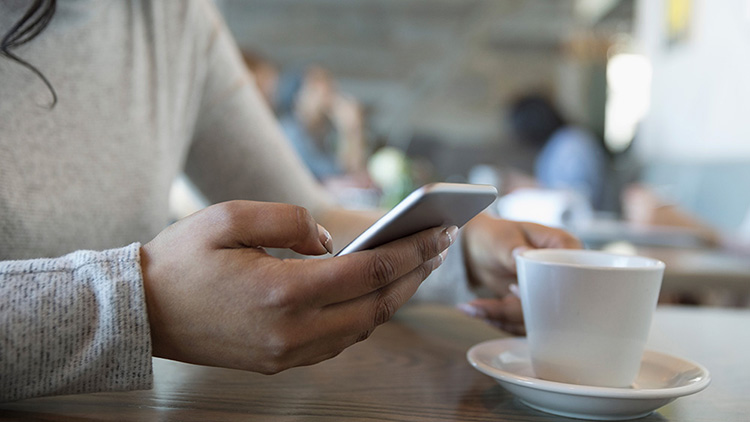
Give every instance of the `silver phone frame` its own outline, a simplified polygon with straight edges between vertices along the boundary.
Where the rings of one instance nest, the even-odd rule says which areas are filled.
[[[430,183],[415,190],[335,255],[340,256],[363,250],[370,249],[398,239],[433,227],[454,225],[460,228],[475,216],[492,204],[497,198],[497,190],[494,186],[462,183]]]

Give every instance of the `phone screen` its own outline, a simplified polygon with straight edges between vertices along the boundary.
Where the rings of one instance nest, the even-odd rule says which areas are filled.
[[[370,249],[433,227],[457,225],[459,228],[491,204],[497,197],[497,190],[494,186],[456,183],[432,183],[424,186],[413,192],[343,249],[336,255],[338,256],[362,250]]]

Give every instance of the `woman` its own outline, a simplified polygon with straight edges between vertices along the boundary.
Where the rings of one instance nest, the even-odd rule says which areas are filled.
[[[209,0],[84,2],[11,0],[0,3],[0,32],[5,33],[0,88],[0,272],[0,327],[0,400],[12,400],[41,395],[140,389],[152,386],[151,355],[197,363],[270,373],[327,359],[366,337],[417,291],[417,287],[445,258],[446,264],[420,295],[445,301],[472,297],[472,288],[486,286],[504,294],[508,286],[499,278],[513,272],[512,251],[518,247],[577,246],[577,242],[564,233],[532,225],[510,223],[483,217],[472,223],[458,240],[455,228],[435,228],[371,251],[331,259],[277,259],[264,252],[263,247],[288,249],[307,255],[323,254],[341,246],[373,221],[377,213],[355,213],[337,208],[287,144],[275,120],[261,98],[225,25]],[[215,205],[169,227],[167,201],[169,186],[182,170]],[[508,297],[471,303],[474,313],[512,323],[520,322],[518,301]],[[453,242],[460,246],[447,256],[444,251]]]

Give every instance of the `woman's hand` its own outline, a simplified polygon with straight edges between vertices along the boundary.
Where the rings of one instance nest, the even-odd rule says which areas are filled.
[[[243,369],[271,374],[296,366],[312,364],[335,356],[347,347],[368,337],[376,326],[387,321],[399,307],[409,299],[423,280],[443,262],[441,254],[455,238],[456,228],[431,229],[372,250],[329,259],[281,260],[266,253],[263,247],[291,249],[302,254],[319,255],[330,251],[330,236],[303,208],[290,205],[244,201],[233,201],[210,207],[172,225],[142,247],[141,256],[154,355],[199,364]]]
[[[535,248],[580,248],[581,244],[576,238],[563,230],[544,226],[538,224],[497,219],[485,214],[480,214],[465,226],[463,236],[464,256],[470,283],[475,287],[480,287],[490,291],[499,299],[480,299],[460,307],[466,314],[483,319],[507,331],[518,334],[523,333],[523,318],[520,301],[516,295],[511,293],[511,286],[515,279],[516,270],[515,255],[523,250]]]

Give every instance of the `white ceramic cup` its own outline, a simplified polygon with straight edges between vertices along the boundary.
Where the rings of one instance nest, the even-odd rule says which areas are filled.
[[[637,375],[659,293],[665,265],[660,261],[645,257],[620,255],[587,250],[539,249],[524,251],[516,257],[520,293],[532,365],[536,376],[547,380],[592,386],[629,387]]]

